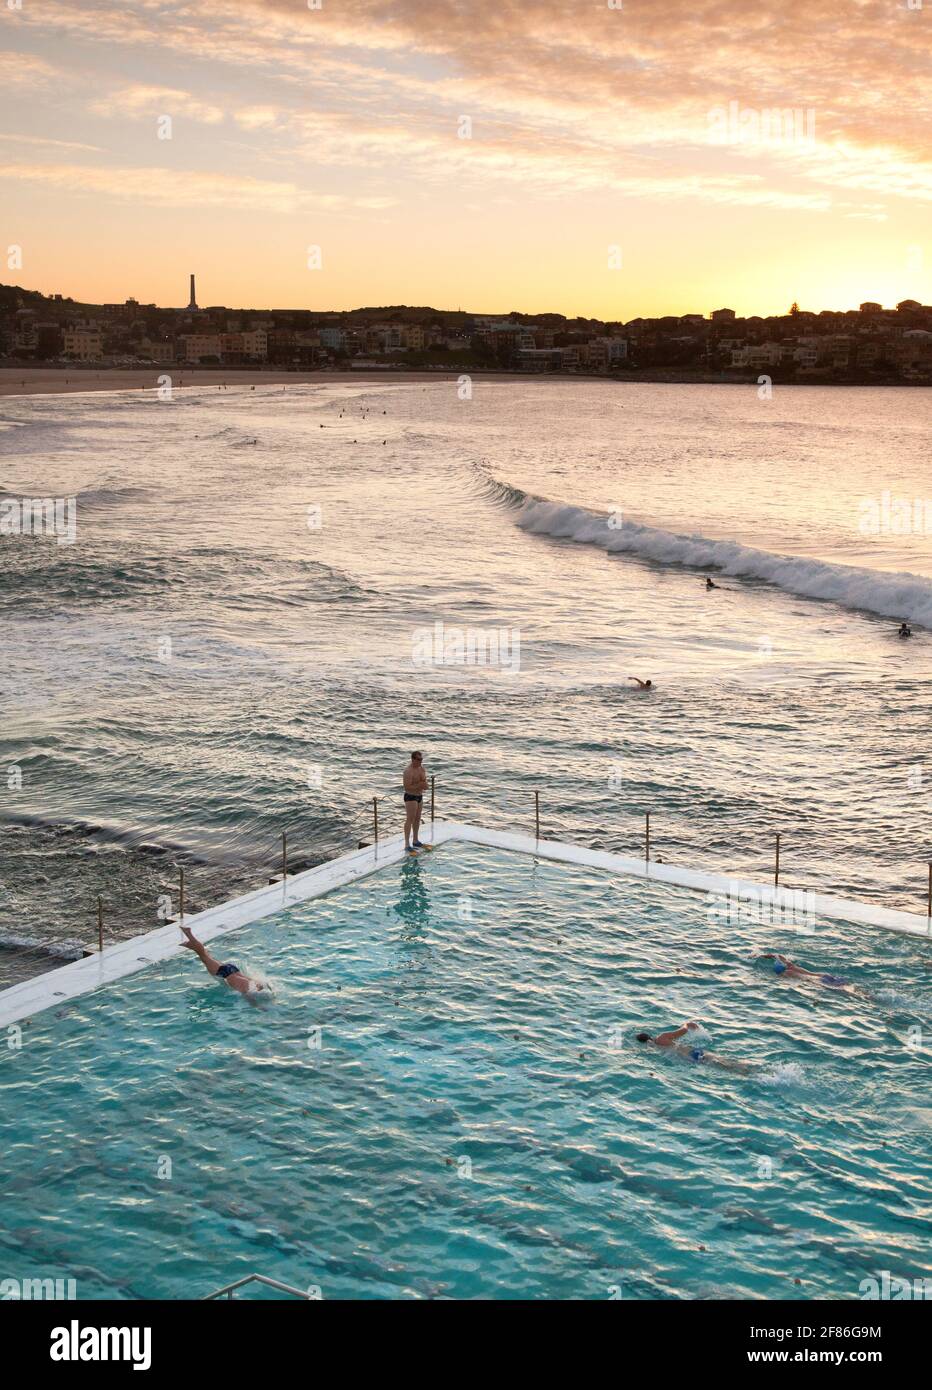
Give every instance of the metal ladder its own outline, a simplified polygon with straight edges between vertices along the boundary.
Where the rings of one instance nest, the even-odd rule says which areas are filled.
[[[275,1289],[290,1296],[308,1301],[316,1301],[313,1295],[292,1286],[260,1274],[254,1273],[200,1298],[200,1302],[223,1298],[233,1301],[235,1290],[252,1283],[259,1283]]]

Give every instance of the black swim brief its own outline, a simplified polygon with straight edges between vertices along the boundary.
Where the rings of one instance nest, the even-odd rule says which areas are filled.
[[[404,802],[414,802],[421,803],[423,798],[421,794],[411,794],[404,792]]]

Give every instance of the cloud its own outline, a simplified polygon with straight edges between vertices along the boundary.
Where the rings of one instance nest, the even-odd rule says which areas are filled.
[[[96,146],[77,142],[66,141],[45,137],[14,133],[0,133],[0,140],[9,143],[33,145],[86,152],[101,153],[100,148]]]
[[[164,115],[177,116],[186,116],[196,121],[212,125],[224,121],[224,112],[221,107],[201,101],[186,91],[165,87],[138,84],[121,88],[93,102],[91,108],[96,114],[104,116],[155,117]]]
[[[704,199],[776,208],[826,210],[835,196],[872,195],[916,201],[932,197],[930,153],[932,30],[928,15],[887,0],[787,0],[765,7],[739,0],[632,0],[620,11],[603,3],[531,4],[524,0],[326,0],[318,11],[296,0],[192,0],[170,7],[158,0],[136,0],[129,11],[117,0],[32,0],[22,13],[25,32],[91,53],[119,51],[149,71],[154,53],[167,74],[197,61],[182,87],[130,81],[93,100],[97,115],[134,119],[171,113],[211,127],[229,120],[257,161],[281,164],[299,158],[321,170],[341,171],[377,198],[381,179],[411,178],[430,186],[510,183],[549,197],[603,191],[638,197]],[[749,109],[789,108],[815,112],[817,138],[813,147],[709,149],[709,113],[734,101]],[[473,140],[457,141],[454,124],[461,113],[474,118]]]
[[[359,208],[377,212],[394,204],[387,198],[362,198],[326,193],[314,193],[291,182],[263,180],[244,176],[157,168],[118,168],[65,164],[0,164],[0,178],[43,185],[64,190],[102,195],[164,207],[221,207],[280,213],[311,211],[340,212]]]
[[[245,107],[237,110],[233,113],[236,123],[245,130],[266,130],[273,129],[281,125],[283,120],[283,112],[271,105]]]
[[[20,86],[33,88],[38,85],[46,85],[62,75],[60,70],[47,61],[36,55],[3,50],[0,54],[0,85],[11,88]]]

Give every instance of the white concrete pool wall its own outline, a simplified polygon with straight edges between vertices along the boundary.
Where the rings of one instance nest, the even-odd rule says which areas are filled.
[[[489,830],[463,822],[437,821],[431,829],[434,846],[457,841],[521,853],[556,862],[586,866],[681,887],[726,899],[793,910],[803,896],[807,914],[883,929],[932,941],[932,921],[926,916],[813,893],[805,893],[674,866],[515,833]],[[142,935],[104,948],[105,952],[65,965],[0,992],[0,1027],[5,1027],[178,954],[183,948],[177,924],[171,923]],[[403,836],[395,835],[290,877],[284,886],[280,881],[196,914],[186,914],[185,921],[204,942],[330,892],[404,859]]]

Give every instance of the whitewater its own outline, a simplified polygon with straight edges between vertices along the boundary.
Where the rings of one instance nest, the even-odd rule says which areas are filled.
[[[532,533],[568,539],[578,543],[598,546],[610,553],[630,554],[664,565],[679,565],[705,571],[713,570],[730,577],[758,580],[773,584],[793,594],[823,600],[887,617],[932,627],[932,580],[909,573],[887,573],[803,557],[774,554],[733,541],[712,539],[695,535],[682,535],[629,520],[614,513],[600,515],[589,509],[525,496],[516,519],[519,526]]]

